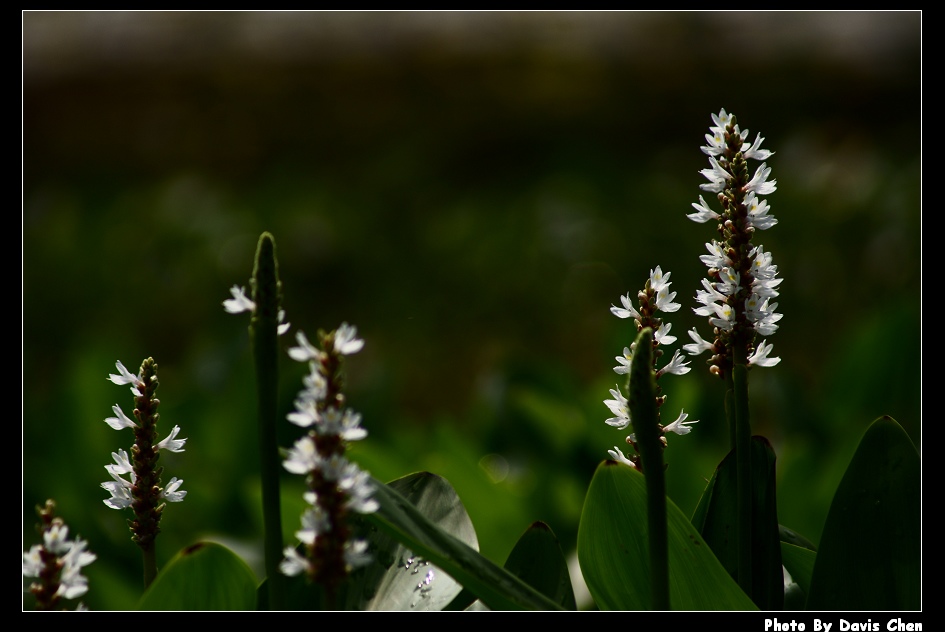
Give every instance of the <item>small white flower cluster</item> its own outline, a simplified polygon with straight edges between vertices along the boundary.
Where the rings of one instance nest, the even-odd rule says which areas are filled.
[[[652,307],[655,311],[670,313],[680,310],[680,304],[673,302],[677,292],[669,292],[671,272],[664,274],[658,266],[650,272],[648,285],[649,293],[655,298]],[[630,417],[628,400],[620,391],[619,384],[616,388],[609,391],[613,399],[603,400],[605,404],[614,416],[605,420],[605,423],[620,430],[627,428],[632,422]],[[629,293],[620,297],[623,307],[610,306],[611,312],[621,319],[632,318],[636,321],[638,330],[650,325],[647,318],[635,308]],[[669,362],[656,372],[656,380],[666,374],[684,375],[691,370],[677,348]],[[692,429],[687,425],[698,421],[686,421],[689,415],[681,410],[678,418],[672,423],[662,428],[663,433],[672,432],[682,435],[688,434]],[[618,363],[613,369],[616,374],[629,374],[636,342],[623,349],[623,355],[615,358]],[[669,334],[672,324],[661,322],[654,332],[654,340],[657,345],[670,345],[676,341],[676,336]],[[608,450],[608,454],[615,460],[636,467],[633,461],[627,458],[619,448],[615,446],[614,450]],[[635,433],[627,437],[628,444],[635,445]],[[640,293],[641,301],[650,299],[645,291]]]
[[[715,125],[710,127],[710,134],[705,135],[708,144],[700,149],[710,157],[710,164],[717,165],[712,159],[717,156],[724,154],[728,147],[724,138],[726,127],[731,123],[733,116],[727,113],[723,107],[718,115],[710,114]],[[739,136],[742,142],[740,150],[745,159],[765,160],[775,153],[760,148],[760,144],[765,140],[758,134],[753,144],[749,145],[746,141],[750,130],[741,130],[737,124],[734,127],[734,132]],[[711,185],[701,185],[702,190],[716,190],[707,188]],[[760,169],[764,170],[764,164]],[[723,190],[719,187],[718,191]]]
[[[115,463],[104,466],[113,479],[100,485],[111,494],[111,498],[102,501],[108,506],[119,510],[131,507],[134,500],[132,491],[137,481],[133,466],[126,451],[120,448],[117,453],[113,452],[112,457]],[[143,385],[142,377],[130,373],[121,362],[117,360],[116,365],[119,375],[110,374],[107,379],[117,385],[131,384],[131,393],[136,397],[142,397],[139,384]],[[183,452],[187,439],[176,439],[181,429],[176,424],[168,436],[152,447],[156,451],[163,449],[176,453]],[[159,494],[160,498],[169,502],[181,502],[188,492],[179,489],[184,481],[173,477]],[[138,429],[140,425],[124,414],[119,405],[115,404],[112,409],[116,416],[104,419],[106,423],[115,430],[126,428]],[[128,480],[123,476],[127,474],[131,474]]]
[[[694,309],[695,313],[709,318],[709,322],[721,332],[732,332],[740,311],[756,333],[767,337],[777,330],[782,314],[776,313],[777,303],[770,301],[780,294],[776,288],[781,282],[771,254],[765,252],[763,246],[752,247],[748,256],[749,262],[732,260],[736,251],[726,243],[714,240],[705,244],[709,254],[699,257],[709,269],[711,279],[702,279],[703,290],[697,291],[696,299],[702,306]],[[745,237],[749,238],[755,230],[765,230],[777,224],[777,219],[769,215],[770,205],[760,197],[775,192],[776,180],[767,181],[771,170],[764,162],[757,168],[753,177],[744,185],[738,186],[732,169],[729,143],[725,141],[726,129],[734,119],[723,108],[718,115],[712,114],[713,125],[706,137],[708,144],[700,149],[709,156],[710,167],[699,172],[710,182],[700,185],[701,190],[717,193],[727,201],[730,208],[744,213]],[[727,233],[737,230],[732,213],[720,214],[712,210],[700,194],[698,203],[691,204],[697,211],[686,216],[699,223],[718,219]],[[740,141],[741,159],[765,160],[774,153],[760,148],[764,138],[758,135],[753,143],[747,143],[748,130],[741,130],[736,123],[729,132]],[[773,346],[762,341],[748,359],[749,365],[766,367],[776,365],[781,358],[767,358]],[[702,338],[694,327],[688,334],[694,342],[682,348],[692,356],[717,349],[715,344]],[[747,273],[752,280],[746,286],[739,269]],[[739,306],[735,296],[747,296]]]
[[[327,485],[332,493],[344,494],[344,510],[364,514],[373,513],[380,507],[374,498],[370,475],[345,458],[343,444],[347,442],[363,439],[368,433],[360,426],[361,414],[338,405],[339,399],[329,394],[337,387],[331,383],[336,378],[325,368],[343,356],[357,353],[363,347],[364,341],[357,338],[356,328],[344,323],[331,336],[333,342],[329,351],[323,351],[312,345],[301,330],[295,335],[299,346],[288,349],[289,355],[296,361],[309,363],[310,373],[303,378],[304,388],[295,399],[295,411],[287,415],[287,419],[294,424],[311,430],[289,449],[283,464],[288,472],[309,476],[309,482]],[[313,547],[318,537],[339,527],[333,522],[338,519],[323,506],[316,490],[311,489],[303,495],[310,506],[301,517],[302,529],[296,532],[295,536],[309,547]],[[349,571],[371,562],[366,540],[349,539],[344,545],[344,562]],[[312,562],[292,547],[286,547],[279,570],[290,576],[313,572]],[[336,446],[335,450],[324,453],[318,449],[320,445]]]
[[[232,298],[223,301],[223,306],[228,313],[235,314],[240,313],[245,311],[254,312],[257,304],[245,295],[245,288],[235,285],[230,289]],[[285,322],[285,311],[280,309],[278,313],[278,323],[277,331],[280,336],[284,334],[290,329],[290,323]]]
[[[88,589],[88,579],[81,574],[81,569],[96,560],[96,555],[86,549],[88,542],[77,537],[74,541],[68,539],[69,528],[57,517],[43,530],[43,544],[32,546],[29,551],[23,553],[22,570],[24,577],[39,578],[45,582],[52,580],[53,585],[44,587],[36,584],[30,588],[34,590],[51,589],[55,586],[56,578],[55,570],[58,566],[58,585],[52,594],[44,596],[53,603],[61,598],[72,599],[84,595]],[[83,610],[84,606],[80,603],[77,609]],[[56,556],[50,559],[49,555]]]

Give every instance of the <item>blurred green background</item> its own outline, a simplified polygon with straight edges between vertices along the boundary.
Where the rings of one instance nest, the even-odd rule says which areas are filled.
[[[181,477],[189,496],[166,510],[158,543],[159,564],[201,537],[232,545],[261,575],[261,515],[248,315],[228,316],[221,305],[233,284],[247,285],[260,232],[275,235],[288,321],[309,334],[353,322],[367,345],[347,362],[349,404],[361,412],[369,437],[353,447],[352,456],[382,481],[427,469],[449,479],[475,523],[482,552],[500,565],[531,521],[548,522],[567,556],[573,554],[585,490],[597,466],[626,434],[603,424],[615,357],[635,337],[632,325],[609,314],[621,294],[638,291],[655,265],[670,273],[682,309],[668,318],[681,346],[693,326],[708,336],[706,320],[691,313],[705,269],[699,258],[715,229],[688,221],[708,159],[700,150],[714,113],[724,108],[776,153],[768,161],[779,189],[768,198],[779,225],[756,236],[780,267],[782,327],[771,339],[780,365],[751,372],[753,430],[770,438],[777,454],[780,521],[817,543],[832,495],[864,430],[878,415],[892,415],[921,449],[921,14],[917,12],[613,13],[299,13],[23,13],[23,549],[37,541],[35,506],[52,497],[66,521],[100,558],[88,568],[90,609],[128,609],[140,593],[141,560],[121,514],[102,504],[110,454],[133,440],[103,423],[116,402],[131,414],[131,395],[105,379],[118,359],[134,372],[148,355],[159,363],[162,437],[177,423],[188,441],[184,454],[163,454],[164,478]],[[688,515],[727,448],[721,382],[709,375],[701,356],[688,376],[662,379],[670,422],[682,407],[700,422],[688,437],[669,437],[667,481],[669,497]],[[302,481],[285,473],[284,529],[289,540],[298,525]],[[281,407],[288,413],[305,368],[284,356]],[[289,446],[300,430],[285,422],[279,444]]]

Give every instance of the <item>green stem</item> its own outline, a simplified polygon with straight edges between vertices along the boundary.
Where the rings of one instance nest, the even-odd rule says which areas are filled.
[[[630,414],[640,453],[647,491],[647,511],[652,610],[670,610],[665,478],[660,437],[659,418],[656,402],[656,387],[653,369],[653,332],[651,328],[643,328],[638,336],[634,354],[631,362],[629,400]]]
[[[734,382],[736,467],[737,485],[737,522],[736,527],[738,583],[748,596],[752,596],[752,562],[751,557],[752,545],[751,517],[752,513],[751,500],[751,483],[752,479],[750,446],[751,434],[748,399],[748,385],[747,366],[743,358],[736,358],[733,374]]]
[[[143,578],[145,591],[149,587],[154,580],[157,574],[156,554],[154,540],[150,544],[142,548],[143,560]]]
[[[729,431],[730,443],[730,450],[735,450],[737,445],[736,436],[736,419],[734,393],[734,382],[730,372],[726,379],[726,390],[724,398],[724,408]]]
[[[268,605],[271,610],[284,610],[283,578],[279,570],[279,564],[283,555],[279,481],[280,469],[277,436],[278,316],[281,290],[273,238],[268,232],[263,232],[258,243],[253,278],[253,297],[256,307],[250,326],[250,335],[253,349],[258,399],[258,432],[263,503],[265,564],[268,589]]]

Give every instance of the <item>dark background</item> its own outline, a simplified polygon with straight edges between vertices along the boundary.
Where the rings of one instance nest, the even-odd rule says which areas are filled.
[[[708,336],[706,320],[691,313],[705,268],[699,259],[715,229],[687,220],[709,162],[700,150],[714,113],[725,107],[753,137],[760,131],[779,190],[767,198],[780,224],[755,236],[779,266],[781,327],[771,339],[780,365],[751,372],[752,430],[770,438],[778,456],[779,520],[817,543],[834,490],[865,428],[879,415],[893,415],[921,448],[921,14],[917,12],[325,13],[27,12],[23,14],[23,417],[23,549],[37,541],[34,506],[52,496],[66,521],[100,558],[86,569],[91,591],[82,599],[91,609],[129,609],[140,593],[141,560],[120,513],[102,504],[110,454],[133,440],[103,423],[116,402],[130,415],[131,395],[105,379],[119,359],[133,372],[148,355],[159,363],[162,437],[177,423],[188,441],[184,454],[162,454],[165,476],[184,478],[185,502],[167,507],[158,544],[159,564],[200,537],[225,541],[261,573],[261,515],[248,315],[228,316],[221,305],[233,284],[247,285],[260,232],[275,235],[288,321],[308,334],[353,322],[367,345],[347,363],[349,405],[361,412],[369,437],[353,446],[351,456],[382,481],[423,469],[445,476],[459,492],[475,524],[482,552],[500,565],[531,521],[548,522],[567,556],[573,554],[585,489],[597,465],[625,434],[603,424],[615,357],[635,337],[631,325],[610,315],[609,306],[642,287],[651,267],[669,271],[683,309],[667,318],[683,345],[692,326]],[[689,436],[668,438],[668,495],[688,516],[728,446],[720,381],[708,374],[701,355],[689,375],[662,379],[669,423],[682,407],[700,422]],[[301,480],[285,474],[285,532],[290,542],[301,510]],[[289,413],[305,368],[283,356],[280,405]],[[290,446],[299,430],[285,422],[279,445]]]

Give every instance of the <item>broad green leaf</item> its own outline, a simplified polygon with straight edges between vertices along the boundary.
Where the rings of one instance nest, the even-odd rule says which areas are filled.
[[[257,581],[252,570],[242,559],[225,546],[211,542],[200,542],[180,551],[159,573],[138,604],[138,610],[157,610],[170,611],[255,610]]]
[[[577,608],[569,571],[558,541],[548,525],[537,520],[526,531],[518,541],[506,561],[504,568],[535,588],[564,609],[573,610]],[[452,610],[489,610],[470,591],[464,590],[448,608]]]
[[[489,610],[476,596],[474,593],[467,588],[463,588],[463,590],[455,597],[453,601],[443,609],[449,611],[480,610]]]
[[[517,610],[521,609],[550,610],[562,609],[558,605],[511,573],[499,567],[462,541],[435,524],[399,492],[393,488],[375,481],[375,497],[381,508],[375,513],[365,516],[365,521],[390,536],[412,552],[440,568],[475,594],[492,610]],[[441,478],[426,472],[411,476],[411,486],[421,484],[424,478]]]
[[[567,563],[557,539],[548,525],[540,521],[532,524],[517,542],[504,565],[505,569],[517,576],[563,608],[576,611],[577,607]]]
[[[754,435],[751,439],[752,495],[752,584],[753,600],[762,610],[780,610],[783,605],[783,578],[780,539],[775,490],[775,454],[766,438]],[[737,508],[736,456],[732,450],[717,467],[693,515],[692,521],[730,575],[735,578],[737,567],[737,550],[735,541]]]
[[[885,416],[873,422],[864,435],[838,487],[827,515],[813,572],[807,606],[808,610],[883,611],[921,610],[921,471],[919,454],[903,428],[891,417]]]
[[[350,587],[349,604],[358,610],[381,610],[436,611],[444,609],[462,590],[462,586],[445,572],[386,533],[375,530],[370,540],[374,562],[358,575],[352,578],[356,583]],[[415,473],[388,483],[389,488],[398,492],[434,525],[451,535],[478,552],[478,540],[472,523],[457,493],[445,479],[424,473]]]
[[[649,608],[651,598],[649,586],[645,481],[643,475],[633,468],[611,461],[605,461],[597,468],[588,490],[578,532],[578,556],[584,578],[599,608],[603,610],[640,610]],[[697,530],[671,500],[667,499],[667,515],[670,579],[670,607],[675,610],[756,610],[754,603],[738,586],[712,552]]]

